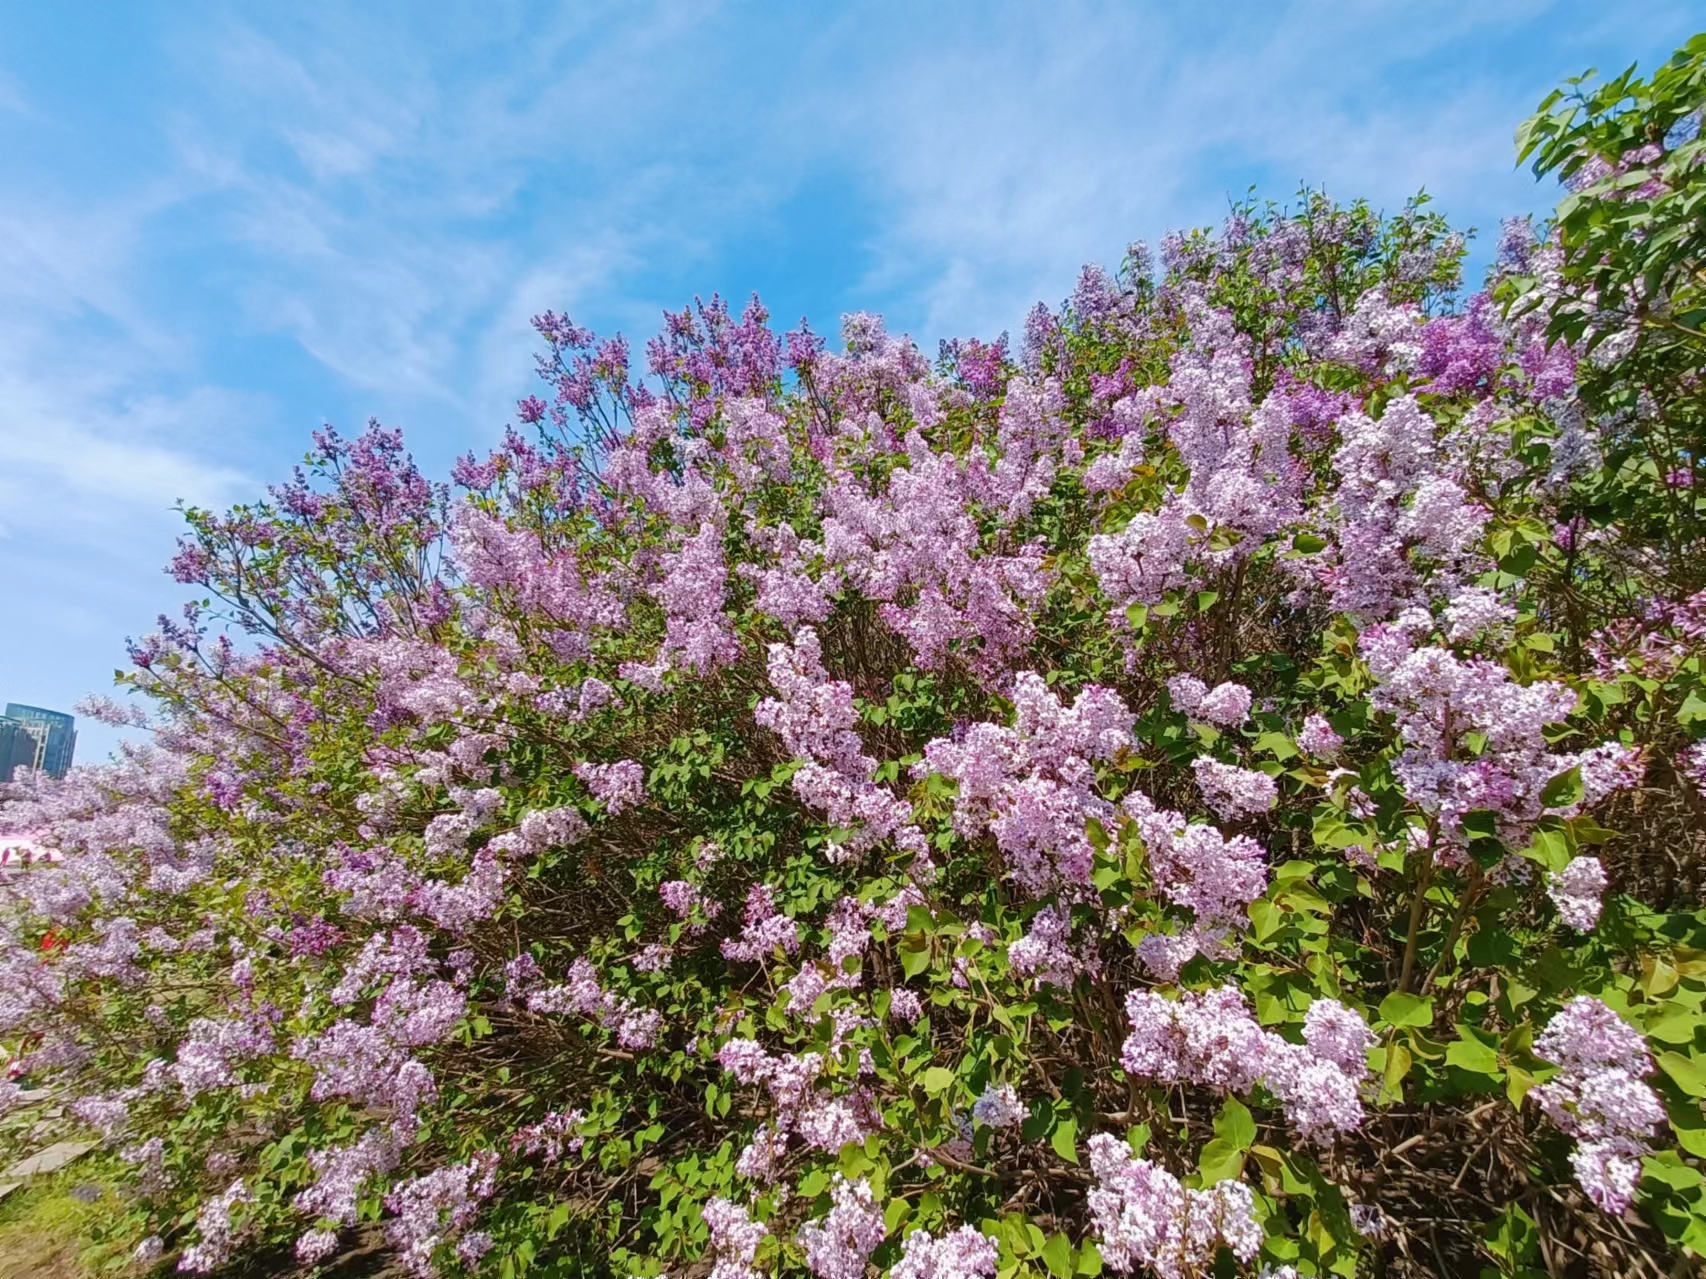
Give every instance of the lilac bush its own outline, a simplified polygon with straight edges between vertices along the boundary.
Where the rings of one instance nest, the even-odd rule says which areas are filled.
[[[114,1263],[201,1272],[288,1255],[307,1270],[378,1239],[409,1273],[944,1279],[1560,1272],[1567,1252],[1616,1275],[1706,1249],[1706,942],[1700,812],[1706,743],[1706,567],[1693,483],[1700,386],[1676,352],[1697,313],[1646,307],[1663,280],[1589,296],[1619,264],[1579,208],[1657,206],[1689,184],[1704,46],[1654,80],[1528,129],[1576,186],[1554,226],[1508,225],[1482,290],[1459,299],[1465,241],[1419,200],[1390,218],[1307,191],[1295,207],[1239,205],[1222,228],[1171,236],[1029,317],[1022,341],[948,341],[934,360],[869,314],[846,317],[838,344],[714,299],[668,316],[637,368],[627,342],[540,315],[543,382],[498,450],[429,481],[391,430],[319,434],[302,470],[258,502],[223,513],[195,510],[171,571],[198,599],[132,647],[131,701],[90,708],[154,739],[58,783],[28,774],[6,793],[0,823],[64,854],[4,881],[6,1133],[31,1131],[25,1086],[45,1088],[128,1188],[102,1229]]]

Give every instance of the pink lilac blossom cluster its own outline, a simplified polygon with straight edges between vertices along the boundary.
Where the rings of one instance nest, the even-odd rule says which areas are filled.
[[[1547,891],[1558,911],[1560,919],[1569,927],[1579,932],[1590,932],[1597,925],[1602,909],[1602,900],[1607,884],[1607,877],[1602,863],[1596,857],[1580,856],[1571,859],[1562,870],[1548,876]]]
[[[543,1014],[575,1014],[593,1021],[611,1031],[620,1047],[629,1051],[648,1049],[656,1045],[663,1023],[662,1012],[641,1007],[631,999],[603,988],[592,962],[583,956],[571,965],[566,983],[532,991],[526,997],[528,1010]]]
[[[631,759],[608,764],[580,763],[574,769],[576,776],[586,783],[595,798],[602,802],[610,815],[615,816],[642,801],[644,794],[645,773],[641,765]]]
[[[757,884],[749,891],[745,905],[742,930],[738,938],[725,938],[721,944],[721,952],[725,958],[744,962],[765,962],[778,950],[791,955],[798,952],[800,943],[798,926],[793,919],[777,909],[772,888],[766,884]]]
[[[913,767],[916,775],[941,774],[959,784],[953,813],[956,830],[967,836],[990,830],[1006,861],[1008,872],[1024,891],[1040,896],[1052,891],[1080,892],[1089,885],[1095,852],[1084,831],[1089,820],[1112,821],[1114,807],[1097,793],[1096,761],[1108,761],[1134,744],[1130,731],[1135,717],[1112,690],[1092,684],[1083,689],[1068,708],[1036,673],[1023,671],[1013,682],[1014,726],[1009,729],[986,721],[972,725],[961,739],[936,738],[926,746],[923,760]]]
[[[924,1014],[923,1004],[916,993],[903,987],[895,987],[890,990],[889,1016],[907,1023],[916,1023]]]
[[[995,1242],[971,1226],[961,1226],[937,1238],[922,1228],[910,1232],[903,1242],[901,1256],[890,1271],[891,1279],[994,1279],[999,1255]]]
[[[819,1279],[863,1279],[869,1258],[886,1236],[886,1227],[869,1183],[862,1179],[852,1182],[837,1172],[831,1186],[831,1209],[825,1216],[800,1228],[795,1237],[805,1255],[808,1267]]]
[[[815,1052],[774,1056],[754,1040],[734,1037],[717,1052],[717,1062],[741,1084],[764,1084],[773,1106],[768,1120],[758,1126],[736,1163],[739,1175],[766,1182],[774,1180],[792,1139],[798,1137],[807,1149],[834,1154],[850,1143],[859,1143],[883,1125],[868,1086],[858,1083],[841,1096],[820,1089],[828,1064],[822,1054]],[[862,1053],[859,1064],[862,1074],[870,1065]]]
[[[998,1130],[1014,1127],[1023,1121],[1028,1112],[1021,1103],[1016,1090],[1011,1084],[990,1084],[973,1105],[971,1113],[974,1121]]]
[[[589,832],[589,826],[576,808],[565,807],[528,811],[512,831],[498,835],[488,842],[487,848],[496,853],[526,858],[536,856],[554,847],[571,847],[581,842]]]
[[[1231,985],[1200,993],[1183,991],[1175,1001],[1149,991],[1132,991],[1125,1004],[1132,1031],[1122,1047],[1121,1064],[1131,1076],[1164,1083],[1188,1082],[1224,1092],[1246,1094],[1259,1083],[1275,1096],[1301,1137],[1324,1145],[1361,1126],[1365,1114],[1360,1093],[1369,1071],[1365,1054],[1375,1041],[1361,1015],[1331,999],[1315,999],[1304,1019],[1302,1044],[1295,1044],[1257,1024],[1243,996]]]
[[[667,908],[683,921],[692,920],[696,912],[707,921],[715,920],[721,912],[722,902],[706,894],[699,886],[685,880],[670,880],[659,885],[659,896]]]
[[[1388,400],[1378,419],[1360,411],[1347,414],[1337,423],[1341,442],[1332,459],[1341,481],[1336,494],[1337,548],[1317,572],[1336,608],[1369,620],[1380,620],[1433,594],[1449,594],[1484,562],[1478,550],[1489,512],[1466,493],[1439,446],[1439,428],[1412,394]],[[1432,570],[1423,575],[1417,561],[1427,560]]]
[[[1427,629],[1427,619],[1412,627],[1403,616],[1395,625],[1370,627],[1360,638],[1361,649],[1378,684],[1370,699],[1375,708],[1393,713],[1403,748],[1394,770],[1407,797],[1437,822],[1447,848],[1467,841],[1462,818],[1473,809],[1493,812],[1506,847],[1522,848],[1534,823],[1547,813],[1569,816],[1640,780],[1639,752],[1611,741],[1574,754],[1552,752],[1543,732],[1548,725],[1564,721],[1576,707],[1577,693],[1554,681],[1518,684],[1504,665],[1482,659],[1462,659],[1445,647],[1414,644],[1411,631]],[[1580,771],[1582,798],[1570,804],[1549,805],[1542,796],[1549,782],[1574,768]],[[1470,735],[1478,737],[1478,750],[1467,749]]]
[[[1178,674],[1166,682],[1173,706],[1187,714],[1224,728],[1231,728],[1242,724],[1249,716],[1253,700],[1252,692],[1244,685],[1234,682],[1224,682],[1211,689],[1201,680],[1189,674]]]
[[[234,1212],[239,1206],[253,1203],[254,1195],[240,1178],[231,1184],[223,1193],[206,1201],[196,1216],[197,1241],[184,1250],[178,1262],[178,1270],[187,1273],[213,1273],[227,1264],[241,1240],[241,1228],[234,1219]]]
[[[1181,964],[1201,951],[1217,954],[1228,935],[1247,926],[1247,907],[1264,892],[1268,880],[1266,856],[1260,844],[1246,835],[1227,836],[1209,824],[1188,823],[1180,813],[1157,808],[1144,792],[1135,790],[1122,801],[1122,809],[1135,824],[1142,839],[1154,885],[1169,902],[1192,911],[1193,925],[1187,932],[1165,941],[1154,935],[1140,946],[1140,956],[1164,981],[1175,978]]]
[[[760,1273],[754,1265],[758,1246],[770,1232],[765,1225],[752,1219],[747,1209],[723,1197],[713,1197],[706,1202],[702,1215],[716,1259],[710,1271],[710,1279],[755,1279]]]
[[[1344,740],[1324,716],[1317,713],[1307,716],[1297,735],[1296,742],[1299,749],[1305,753],[1324,760],[1331,760],[1337,757],[1344,747]]]
[[[824,813],[833,826],[855,831],[847,844],[831,846],[831,861],[848,861],[887,839],[916,858],[915,875],[929,865],[924,836],[913,823],[911,807],[872,780],[879,761],[865,753],[855,727],[857,722],[850,684],[827,677],[817,633],[807,626],[795,635],[793,645],[770,645],[768,668],[770,681],[778,696],[761,700],[754,713],[758,724],[776,733],[799,763],[791,781],[795,792],[805,804]]]
[[[1096,1181],[1086,1198],[1098,1247],[1105,1262],[1114,1270],[1130,1273],[1145,1267],[1160,1279],[1194,1279],[1210,1271],[1216,1255],[1223,1246],[1242,1262],[1250,1262],[1258,1254],[1263,1236],[1251,1189],[1241,1181],[1223,1180],[1205,1190],[1189,1190],[1161,1166],[1133,1154],[1128,1144],[1108,1133],[1098,1133],[1088,1141],[1090,1168]]]
[[[384,1127],[370,1128],[359,1140],[347,1145],[308,1153],[308,1164],[316,1176],[315,1182],[296,1196],[292,1204],[299,1212],[334,1226],[353,1226],[357,1221],[361,1192],[369,1182],[390,1172],[400,1161],[404,1143],[395,1131]]]
[[[585,1121],[586,1115],[578,1109],[551,1112],[538,1122],[518,1128],[511,1139],[512,1149],[524,1154],[540,1154],[546,1165],[557,1164],[565,1154],[578,1155],[585,1145],[585,1139],[575,1131],[577,1126]]]
[[[1278,801],[1278,787],[1274,779],[1265,773],[1227,764],[1206,755],[1197,758],[1193,763],[1193,773],[1207,805],[1224,820],[1235,821],[1259,815],[1272,809]]]
[[[467,1229],[478,1213],[481,1202],[491,1195],[496,1186],[497,1156],[485,1151],[460,1164],[450,1165],[401,1183],[386,1199],[386,1206],[394,1215],[387,1225],[386,1234],[406,1269],[425,1279],[438,1275],[435,1254],[441,1246],[454,1244],[457,1257],[467,1266],[476,1263],[492,1245],[490,1235]]]
[[[1579,1142],[1570,1159],[1579,1185],[1595,1204],[1608,1213],[1621,1215],[1633,1200],[1641,1178],[1641,1158],[1651,1152],[1651,1139],[1667,1117],[1661,1099],[1643,1079],[1655,1069],[1643,1036],[1601,1001],[1588,996],[1577,996],[1555,1015],[1533,1046],[1536,1055],[1561,1067],[1557,1075],[1528,1092],[1552,1122]]]
[[[1012,971],[1046,986],[1070,987],[1078,975],[1092,965],[1073,945],[1070,914],[1062,905],[1055,903],[1044,907],[1032,918],[1025,934],[1008,946],[1008,961]]]
[[[1199,292],[1187,291],[1182,299],[1191,327],[1191,341],[1173,356],[1170,380],[1159,404],[1176,412],[1166,425],[1166,435],[1189,473],[1183,489],[1167,491],[1158,511],[1138,513],[1120,533],[1097,533],[1086,547],[1101,590],[1115,606],[1110,618],[1117,629],[1126,629],[1128,606],[1160,604],[1167,591],[1193,588],[1206,572],[1234,565],[1300,515],[1301,468],[1291,450],[1293,427],[1284,398],[1271,396],[1254,403],[1250,344],[1227,312],[1211,307]],[[1236,701],[1216,706],[1217,713],[1231,715]]]

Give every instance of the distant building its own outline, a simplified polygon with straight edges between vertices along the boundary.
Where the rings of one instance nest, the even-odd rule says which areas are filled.
[[[72,765],[76,741],[75,720],[71,714],[15,703],[6,703],[4,716],[0,718],[0,781],[10,781],[18,767],[41,769],[56,778],[63,778]]]

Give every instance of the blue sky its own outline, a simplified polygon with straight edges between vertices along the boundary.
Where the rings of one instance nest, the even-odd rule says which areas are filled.
[[[403,427],[422,462],[441,472],[455,453],[494,443],[532,376],[528,316],[547,307],[643,339],[661,311],[696,295],[761,293],[778,321],[833,332],[842,312],[874,309],[922,340],[1019,328],[1030,302],[1063,298],[1084,261],[1117,262],[1127,241],[1214,220],[1250,185],[1281,198],[1305,181],[1392,207],[1423,186],[1456,221],[1494,232],[1501,215],[1547,208],[1549,194],[1513,167],[1512,129],[1564,75],[1662,59],[1702,21],[1699,5],[1665,0],[1249,3],[561,3],[278,5],[0,0],[0,636],[0,698],[60,707],[108,684],[123,644],[181,597],[160,571],[178,527],[172,504],[242,501],[285,473],[321,421],[354,430],[370,415]],[[105,753],[115,735],[87,724],[81,758]]]

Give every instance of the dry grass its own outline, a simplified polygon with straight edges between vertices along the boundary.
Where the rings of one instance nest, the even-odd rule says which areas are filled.
[[[82,1181],[71,1168],[62,1175],[43,1179],[16,1192],[0,1204],[0,1279],[91,1279],[98,1272],[86,1262],[89,1233],[96,1217],[105,1213],[109,1204],[91,1203],[70,1194]]]

